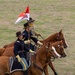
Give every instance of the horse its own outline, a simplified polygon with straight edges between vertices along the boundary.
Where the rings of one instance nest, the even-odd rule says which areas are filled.
[[[54,47],[57,52],[57,53],[61,55],[61,57],[66,57],[66,55],[64,51],[63,44],[63,42],[61,41],[56,41],[58,42],[51,43],[53,47]],[[10,56],[8,57],[15,55],[11,52],[13,52],[13,47],[9,47],[11,48],[6,48],[5,52],[1,55],[5,56],[3,55],[8,56]],[[49,65],[53,71],[55,75],[57,75],[56,71],[55,70],[51,60],[50,59]],[[47,71],[48,73],[47,69],[46,67],[45,74],[48,75],[48,74]]]
[[[52,42],[61,41],[62,40],[64,48],[67,48],[68,47],[63,34],[61,29],[60,31],[50,36],[42,41],[43,42]]]
[[[62,41],[59,41],[52,43],[52,46],[56,49],[57,53],[61,55],[61,59],[63,57],[66,57],[67,56],[65,52],[64,53],[63,42]],[[54,74],[54,75],[58,75],[54,68],[54,67],[51,60],[48,62],[49,67],[52,69],[52,70]],[[49,75],[48,71],[47,66],[46,66],[44,71],[45,75]]]
[[[61,41],[62,39],[64,48],[67,48],[67,44],[65,40],[64,36],[61,29],[60,31],[56,33],[51,35],[47,38],[42,40],[41,42],[44,42],[42,43],[47,42],[52,42]],[[14,46],[15,41],[11,43],[3,46],[3,48],[6,48]]]
[[[62,41],[56,41],[58,42],[51,43],[54,48],[56,49],[57,53],[61,55],[61,59],[63,57],[66,57],[67,56],[64,50],[63,43]]]
[[[41,42],[44,42],[42,43],[46,42],[50,42],[61,41],[62,39],[63,43],[64,48],[67,48],[67,45],[65,41],[64,36],[62,32],[62,30],[59,30],[61,31],[50,36]],[[55,75],[57,74],[55,73],[54,73]],[[14,46],[14,43],[13,44]],[[9,45],[10,47],[10,44]]]
[[[50,44],[47,45],[45,44],[35,53],[36,57],[34,56],[32,60],[31,59],[32,63],[28,70],[28,75],[35,75],[33,74],[38,75],[40,75],[38,74],[42,75],[42,74],[44,70],[44,67],[48,64],[46,63],[50,61],[48,60],[50,60],[52,56],[57,58],[58,57],[59,57],[52,48],[52,45]],[[5,56],[1,56],[0,59],[0,75],[5,75],[6,72],[9,72],[9,61],[10,57]],[[23,72],[21,71],[16,71],[14,72],[13,72],[9,75],[18,75],[16,74],[20,75],[23,75]]]

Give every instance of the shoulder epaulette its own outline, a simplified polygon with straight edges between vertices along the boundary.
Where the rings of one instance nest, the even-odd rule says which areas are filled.
[[[21,42],[19,41],[15,41],[19,43]]]

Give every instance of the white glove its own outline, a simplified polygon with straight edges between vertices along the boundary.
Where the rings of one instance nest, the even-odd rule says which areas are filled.
[[[23,67],[24,72],[26,69],[26,65],[22,59],[21,59],[19,55],[16,56],[16,57],[18,60],[18,62],[22,63]]]
[[[18,54],[16,57],[18,60],[18,62],[21,62],[22,60]]]
[[[37,45],[38,44],[42,46],[44,44],[39,41],[37,41]]]
[[[30,49],[29,52],[32,53],[36,53],[36,52]]]
[[[28,40],[24,41],[25,44],[29,44],[30,42],[30,40]]]

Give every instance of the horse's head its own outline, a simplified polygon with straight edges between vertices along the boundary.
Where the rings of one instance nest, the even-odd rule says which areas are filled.
[[[66,57],[67,56],[65,52],[64,53],[63,42],[62,41],[58,41],[52,44],[55,48],[59,55],[60,53],[61,57]]]
[[[64,36],[62,32],[62,30],[59,30],[61,31],[56,34],[56,39],[57,41],[61,41],[62,40],[64,48],[67,48],[67,44],[65,40]]]
[[[46,50],[49,51],[50,55],[55,58],[61,57],[57,52],[54,47],[53,47],[51,43],[48,43],[48,48],[50,48]]]

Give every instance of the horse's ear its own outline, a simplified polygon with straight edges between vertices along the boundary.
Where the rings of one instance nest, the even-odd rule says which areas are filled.
[[[59,34],[63,33],[62,32],[62,30],[60,30]]]

